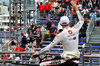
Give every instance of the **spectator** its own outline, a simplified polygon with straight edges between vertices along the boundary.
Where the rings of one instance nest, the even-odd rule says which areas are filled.
[[[19,54],[16,54],[15,59],[15,61],[17,61],[21,60],[21,57],[20,59]],[[19,64],[19,62],[15,62],[18,64]]]
[[[41,37],[41,33],[39,27],[36,32],[36,35],[40,34]]]
[[[64,10],[63,6],[60,6],[59,10],[60,12],[64,12]]]
[[[73,13],[73,18],[76,19],[74,18],[78,19],[76,12]]]
[[[65,3],[62,3],[62,8],[63,6],[64,10],[68,8],[67,7]]]
[[[85,19],[88,18],[86,19],[90,19],[89,13],[86,11],[86,14],[84,14]]]
[[[69,15],[70,11],[68,8],[66,11],[67,17]]]
[[[9,44],[9,46],[8,51],[12,51],[12,44]]]
[[[33,43],[34,39],[34,34],[33,36],[32,31],[29,35],[29,43]]]
[[[15,45],[17,44],[17,42],[13,37],[12,40],[11,39],[10,44]]]
[[[32,45],[30,49],[31,49],[31,52],[36,52],[36,48]]]
[[[78,22],[76,18],[74,20],[74,24],[75,26]]]
[[[97,0],[93,1],[93,7],[94,9],[97,5],[98,6],[96,2],[96,1]]]
[[[86,11],[89,12],[86,6],[85,9],[83,9],[84,14],[86,14]]]
[[[7,58],[10,60],[13,60],[13,56],[14,58],[15,54],[9,54],[11,55]],[[14,52],[14,48],[12,48],[11,52]]]
[[[80,37],[84,37],[82,38],[86,37],[86,33],[87,25],[87,20],[85,18],[84,23],[80,31]]]
[[[32,29],[32,32],[35,36],[36,32],[36,28],[37,29],[35,25]]]
[[[37,27],[34,22],[31,26],[33,29],[34,25],[36,29]]]
[[[59,17],[64,16],[64,8],[61,6],[59,10],[60,11],[59,16]]]
[[[55,36],[55,34],[56,28],[54,24],[52,24],[52,27],[50,29],[50,34],[51,40],[53,40]]]
[[[1,60],[8,60],[7,56],[4,54],[3,54],[1,58]]]
[[[60,5],[54,8],[56,9],[53,10],[57,9],[58,10],[60,6]]]
[[[33,24],[31,22],[31,26],[33,29]]]
[[[25,36],[24,36],[22,32],[21,36],[22,38],[21,43],[24,50],[26,45],[27,44],[27,40]]]
[[[84,23],[83,26],[86,33],[87,27],[88,20],[84,20]]]
[[[78,7],[80,11],[82,10],[82,6],[81,2],[78,2],[77,8]]]
[[[40,35],[39,33],[38,35],[35,39],[35,44],[37,48],[41,48],[42,47],[42,43],[43,41],[41,36]]]
[[[52,7],[55,8],[58,6],[58,2],[55,0],[54,1]]]
[[[45,20],[47,21],[47,27],[50,31],[51,23],[49,20],[49,19]]]
[[[28,29],[28,33],[29,35],[31,31],[32,33],[32,27],[30,25]]]
[[[16,31],[16,36],[20,36],[20,32],[21,33],[18,27]]]
[[[82,27],[80,30],[80,34],[79,32],[80,35],[79,36],[84,38],[85,36],[86,38],[85,34],[85,30],[83,26]]]
[[[50,38],[50,32],[47,27],[46,30],[44,37],[46,41],[48,38]]]
[[[100,15],[98,18],[99,13],[97,11],[95,15],[94,14],[95,22],[95,26],[99,26],[99,19]]]
[[[22,47],[21,48],[19,43],[18,42],[16,49],[15,47],[15,51],[20,52],[25,51]]]
[[[94,13],[98,12],[98,8],[99,7],[95,6]]]
[[[46,19],[47,17],[48,19],[49,10],[50,12],[51,8],[50,3],[49,5],[47,0],[44,8],[45,8]]]
[[[91,9],[93,6],[91,0],[88,2],[87,8],[88,6],[88,9]]]
[[[87,7],[87,2],[84,0],[83,1],[83,8]]]
[[[71,12],[69,12],[73,15],[75,13],[73,8],[72,10],[71,8]]]
[[[50,15],[52,15],[49,17],[53,17],[54,11],[55,8],[53,7],[54,3],[52,0],[50,0],[49,5],[50,3],[51,9]]]
[[[55,18],[57,18],[59,14],[59,12],[56,8],[54,11]]]
[[[40,56],[39,54],[40,62],[45,61],[44,59],[45,55],[43,54],[41,54]]]
[[[27,40],[28,38],[28,33],[27,35],[26,31],[24,31],[24,35],[26,38]]]
[[[50,36],[50,31],[48,29],[47,27],[46,29],[45,36],[46,34]]]
[[[36,58],[35,60],[36,56],[30,56],[32,57],[28,60],[30,61],[29,64],[35,64],[36,60]]]
[[[43,18],[44,14],[44,6],[43,6],[41,1],[40,3],[40,5],[37,1],[38,8],[39,6],[40,13],[40,17]]]
[[[46,31],[45,25],[44,23],[41,29],[41,31]]]
[[[51,0],[50,1],[49,3],[50,5],[51,6],[55,3]]]
[[[91,11],[89,15],[90,16],[90,20],[91,19],[93,15],[93,11]]]
[[[40,25],[39,23],[38,28],[41,29],[41,24]]]
[[[29,45],[26,45],[25,50],[25,52],[31,52],[31,49],[27,46]]]
[[[46,55],[47,59],[47,60],[51,60],[52,59],[52,55],[48,55],[50,54]]]

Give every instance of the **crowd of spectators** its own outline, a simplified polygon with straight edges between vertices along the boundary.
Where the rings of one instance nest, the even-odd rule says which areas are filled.
[[[71,17],[72,17],[71,26],[75,25],[76,23],[77,25],[78,19],[76,12],[73,10],[72,4],[71,6],[70,1],[72,0],[50,0],[50,2],[46,1],[46,4],[45,5],[41,4],[43,2],[40,2],[40,5],[38,1],[37,3],[38,7],[40,11],[40,14],[41,18],[45,18],[45,14],[47,19],[48,18],[48,14],[49,14],[54,17],[51,18],[60,18],[62,16],[66,16],[70,18]],[[83,26],[80,31],[80,36],[85,37],[85,35],[86,29],[87,29],[91,19],[94,13],[95,21],[94,20],[95,26],[99,26],[100,20],[100,4],[99,0],[76,0],[77,6],[79,9],[81,13],[84,17],[85,22]],[[42,17],[41,14],[41,8],[42,10]],[[42,5],[42,9],[41,7]],[[48,24],[47,25],[48,27]]]
[[[31,24],[28,29],[26,33],[26,31],[23,33],[22,33],[20,38],[18,38],[18,41],[21,41],[21,43],[18,43],[13,37],[12,40],[10,42],[8,51],[13,52],[13,51],[20,52],[35,52],[38,50],[35,48],[42,48],[43,39],[44,40],[53,40],[57,33],[58,35],[59,33],[57,26],[54,25],[56,24],[52,24],[50,20],[51,19],[47,19],[46,22],[47,22],[46,26],[45,24],[41,25],[42,24],[37,25],[34,23]],[[78,19],[76,12],[73,9],[73,8],[70,3],[70,0],[50,0],[50,2],[46,2],[46,3],[44,6],[41,1],[39,5],[39,2],[37,2],[38,7],[40,11],[40,17],[43,18],[44,18],[45,14],[46,16],[46,18],[48,18],[48,14],[52,15],[53,17],[51,18],[60,18],[62,16],[66,16],[70,18],[72,15],[72,25],[73,27],[76,23],[77,25]],[[81,13],[84,17],[85,22],[80,31],[80,35],[81,37],[85,37],[86,36],[85,34],[86,30],[88,27],[90,21],[94,13],[95,20],[95,22],[94,20],[96,26],[99,26],[100,20],[100,9],[99,0],[81,0],[83,1],[78,0],[78,1],[75,2],[79,5],[76,7],[78,7]],[[13,56],[17,57],[14,59],[16,60],[20,60],[20,57],[14,54],[9,54],[11,55],[7,58],[5,54],[4,54],[1,59],[2,60],[6,60],[4,59],[9,60],[9,59],[13,60]],[[39,58],[39,57],[30,56],[29,54],[30,58],[29,61],[36,61],[36,58],[38,62]],[[51,56],[40,55],[41,58],[44,58],[44,60],[50,59],[53,57]],[[27,64],[27,62],[20,62],[20,64]],[[45,32],[44,35],[44,37],[41,32],[43,31]],[[14,45],[18,47],[15,48],[11,47]],[[31,63],[31,62],[28,64],[33,64],[35,63]],[[36,45],[31,45],[34,43]],[[26,55],[21,55],[24,56]]]

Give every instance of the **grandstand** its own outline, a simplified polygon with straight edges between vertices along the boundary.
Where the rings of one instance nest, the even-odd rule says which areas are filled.
[[[51,36],[49,35],[50,36],[46,38],[45,35],[46,31],[46,27],[48,27],[47,22],[48,19],[51,24],[54,24],[56,28],[55,36],[57,34],[58,22],[59,24],[60,17],[64,15],[69,17],[71,23],[70,24],[71,27],[75,25],[78,22],[76,13],[73,10],[70,6],[70,0],[43,0],[39,0],[39,5],[41,1],[44,7],[46,3],[46,1],[50,2],[49,3],[51,7],[52,5],[51,9],[48,14],[44,13],[44,11],[41,17],[41,12],[37,3],[38,0],[34,1],[36,0],[9,0],[9,12],[10,10],[9,16],[9,20],[10,30],[7,32],[5,32],[6,37],[3,36],[3,34],[0,34],[0,66],[2,65],[6,66],[13,65],[11,66],[22,65],[26,65],[26,66],[30,65],[39,66],[39,62],[40,62],[42,58],[43,60],[45,59],[49,60],[53,58],[55,57],[53,56],[59,56],[63,51],[63,47],[60,43],[54,46],[50,51],[35,58],[31,57],[31,56],[34,52],[38,51],[43,48],[50,44],[51,40]],[[81,13],[84,17],[85,22],[80,31],[79,38],[79,43],[78,48],[80,52],[80,62],[79,66],[100,66],[100,29],[100,14],[97,14],[97,12],[100,12],[100,7],[99,9],[100,3],[100,1],[98,0],[90,0],[92,1],[84,0],[76,0]],[[26,46],[25,49],[22,50],[24,51],[17,51],[15,50],[17,46],[18,45],[13,45],[10,47],[11,42],[12,44],[12,38],[19,43],[22,48],[24,48],[23,45],[24,43],[22,41],[22,34],[26,37],[26,41],[25,45],[28,45],[28,50]],[[35,42],[38,35],[39,34],[40,34],[42,38],[41,40],[42,44],[42,47],[37,47]],[[7,44],[4,44],[2,40],[4,38],[10,40],[5,43]],[[64,7],[62,8],[63,12],[59,10],[61,10],[60,6]],[[22,20],[25,23],[23,24],[22,25]],[[13,31],[11,31],[11,28],[13,28]],[[53,4],[56,2],[56,5]],[[18,20],[20,20],[19,22],[18,24]],[[87,9],[84,8],[87,7]],[[13,23],[10,22],[13,21]],[[45,25],[45,27],[42,26]],[[46,57],[46,58],[43,57],[47,56]],[[95,8],[98,7],[97,9]],[[55,10],[58,9],[57,11]],[[75,20],[76,18],[76,22]],[[43,27],[43,31],[42,29]],[[25,33],[26,31],[26,35]],[[31,34],[32,32],[32,36]],[[10,49],[12,50],[9,50]]]

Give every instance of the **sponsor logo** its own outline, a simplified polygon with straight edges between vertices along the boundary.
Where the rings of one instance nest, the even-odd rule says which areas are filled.
[[[83,19],[80,20],[83,21]]]
[[[72,32],[71,29],[70,31],[69,29],[68,32],[71,36]]]
[[[56,64],[60,64],[62,62],[59,60],[55,61],[53,61],[49,64],[53,65]]]
[[[77,29],[76,25],[75,27],[74,25],[73,28]]]
[[[76,40],[76,37],[72,37],[74,38],[70,38],[69,41],[74,40]]]

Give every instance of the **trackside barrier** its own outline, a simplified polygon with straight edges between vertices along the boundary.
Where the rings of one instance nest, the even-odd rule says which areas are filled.
[[[33,54],[35,52],[15,52],[3,51],[4,52],[0,51],[0,54]],[[62,53],[55,53],[47,52],[43,54],[51,54],[56,55],[60,55]]]
[[[86,42],[88,43],[89,42],[89,38],[92,33],[94,26],[95,28],[94,19],[94,13],[92,17],[92,18],[86,31],[86,39],[87,37]]]
[[[85,58],[90,58],[90,64],[89,62],[90,66],[92,66],[94,64],[99,64],[100,66],[100,63],[94,63],[92,62],[92,58],[98,58],[96,57],[100,58],[100,54],[93,54],[92,51],[92,46],[93,45],[89,44],[86,45],[90,45],[90,54],[88,55],[83,52],[85,52],[85,48],[86,44],[83,44],[82,51],[82,65],[85,66],[86,62],[85,64]]]
[[[7,64],[6,63],[16,64],[16,62],[22,62],[20,61],[24,62],[22,61],[29,62],[33,62],[38,65],[39,65],[39,61],[34,61],[24,60],[20,59],[22,60],[14,60],[15,56],[13,56],[13,60],[0,60],[0,64],[1,63]],[[33,52],[13,52],[3,51],[5,52],[0,51],[0,54],[22,54],[20,55],[25,54],[26,57],[27,55],[28,54],[33,54]],[[56,55],[60,55],[60,53],[53,53],[48,52],[44,53],[48,55],[48,54],[53,55],[51,54]],[[31,56],[30,55],[30,57],[31,57]],[[21,58],[22,58],[22,57],[21,56]],[[27,64],[26,63],[26,65],[27,65]],[[29,65],[29,64],[28,63],[28,65]],[[30,65],[31,65],[31,64],[30,63]],[[35,65],[34,64],[34,66],[35,66]]]

